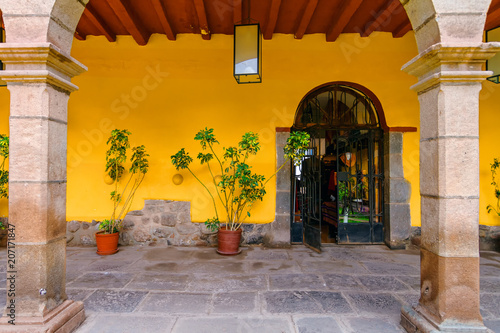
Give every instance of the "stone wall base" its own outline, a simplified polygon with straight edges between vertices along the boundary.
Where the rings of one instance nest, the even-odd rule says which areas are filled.
[[[120,237],[120,245],[149,244],[165,244],[177,246],[214,246],[218,243],[216,233],[208,230],[203,223],[192,223],[190,219],[190,202],[185,202],[158,200],[146,200],[144,210],[128,212],[124,222],[124,229]],[[242,245],[264,245],[268,247],[289,247],[290,243],[285,242],[282,244],[275,241],[273,225],[281,221],[276,221],[268,224],[244,224]],[[66,237],[68,246],[95,246],[95,234],[98,230],[99,222],[95,221],[88,222],[82,221],[69,221],[67,227]],[[479,225],[479,231],[480,251],[495,251],[500,252],[500,226],[491,226]],[[403,244],[420,247],[420,227],[411,227],[410,237]],[[7,230],[0,230],[0,247],[5,247],[7,240]],[[7,218],[0,218],[5,226],[8,222]]]
[[[123,229],[120,235],[119,245],[147,244],[154,245],[158,244],[180,246],[215,246],[217,242],[217,233],[206,228],[205,223],[191,223],[190,202],[159,200],[146,200],[143,210],[132,211],[127,214],[123,222]],[[95,234],[99,229],[99,222],[69,221],[67,227],[66,237],[68,246],[95,246]],[[242,245],[254,245],[266,243],[267,235],[270,231],[269,224],[243,224]]]
[[[11,318],[5,315],[0,319],[0,332],[25,333],[44,333],[48,332],[61,333],[68,333],[72,332],[82,324],[85,319],[85,314],[82,301],[75,302],[70,300],[66,300],[61,304],[42,317],[29,317],[15,316],[15,326],[8,322]]]

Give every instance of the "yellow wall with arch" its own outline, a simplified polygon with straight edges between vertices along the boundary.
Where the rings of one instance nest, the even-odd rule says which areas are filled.
[[[321,84],[334,81],[348,81],[360,84],[373,91],[382,103],[389,126],[418,126],[418,103],[415,93],[408,89],[416,80],[399,69],[416,54],[415,40],[411,34],[396,40],[388,33],[374,33],[367,39],[355,34],[342,35],[335,43],[326,43],[323,35],[308,35],[299,41],[288,35],[275,35],[272,40],[263,42],[263,84],[238,85],[232,76],[232,36],[213,35],[211,41],[204,41],[197,35],[179,35],[176,42],[168,41],[165,36],[153,35],[146,47],[138,46],[131,37],[119,37],[117,43],[108,43],[105,38],[89,36],[87,41],[74,41],[72,55],[87,66],[90,70],[72,80],[81,89],[71,96],[69,107],[68,170],[68,197],[67,214],[68,220],[98,220],[109,216],[111,205],[108,194],[112,188],[103,182],[104,168],[105,139],[112,128],[127,128],[133,133],[131,137],[132,144],[145,144],[149,151],[151,166],[145,182],[136,197],[133,209],[141,209],[144,199],[192,200],[192,220],[202,221],[213,215],[209,198],[188,172],[182,171],[184,182],[180,185],[173,185],[172,178],[177,172],[170,162],[170,156],[183,146],[195,156],[200,149],[193,139],[196,132],[203,127],[213,127],[220,142],[224,145],[237,143],[241,135],[247,131],[259,132],[262,143],[262,150],[254,161],[254,169],[270,176],[275,163],[275,127],[291,127],[297,105],[308,91]],[[418,171],[418,133],[407,133],[404,145],[407,158],[406,177],[412,182],[412,221],[419,224]],[[274,200],[275,188],[271,181],[265,201],[256,204],[251,222],[271,222],[274,218],[275,204]],[[416,151],[417,161],[410,153]]]
[[[381,102],[388,126],[419,127],[419,106],[417,96],[409,87],[417,80],[399,69],[418,53],[412,32],[401,38],[395,39],[388,33],[376,33],[364,39],[355,34],[344,34],[334,43],[326,43],[323,35],[307,35],[299,41],[288,35],[274,35],[273,39],[263,41],[263,82],[259,84],[238,85],[232,76],[232,36],[212,35],[212,41],[203,41],[199,35],[181,34],[174,43],[161,35],[153,35],[146,46],[138,46],[131,37],[119,36],[116,43],[110,43],[103,37],[88,37],[86,41],[74,41],[72,55],[87,66],[89,71],[72,80],[81,89],[71,95],[68,111],[68,170],[67,219],[89,221],[109,217],[112,205],[108,195],[112,188],[104,182],[104,168],[105,142],[112,128],[126,128],[132,132],[131,145],[144,144],[150,154],[150,171],[136,196],[132,209],[141,209],[145,199],[185,200],[192,202],[192,219],[200,222],[213,215],[209,199],[191,176],[185,171],[181,171],[185,182],[176,186],[171,179],[177,173],[170,161],[170,156],[183,146],[195,156],[200,149],[193,139],[196,132],[203,127],[213,127],[221,145],[236,144],[245,131],[259,132],[263,148],[254,162],[254,168],[266,175],[270,175],[276,162],[274,131],[275,127],[290,127],[298,104],[307,92],[319,85],[334,81],[348,81],[363,85],[374,93]],[[494,216],[486,214],[485,205],[493,200],[490,189],[489,161],[496,155],[495,122],[498,118],[496,108],[498,96],[497,87],[487,81],[481,95],[480,127],[481,131],[481,175],[480,224],[500,225],[500,221]],[[405,177],[411,184],[411,211],[412,225],[420,226],[419,169],[419,133],[404,133],[403,156]],[[274,185],[270,183],[265,201],[256,205],[251,222],[270,222],[275,218]],[[8,91],[0,87],[0,133],[8,133]],[[0,215],[6,215],[7,208],[4,200],[0,204]]]

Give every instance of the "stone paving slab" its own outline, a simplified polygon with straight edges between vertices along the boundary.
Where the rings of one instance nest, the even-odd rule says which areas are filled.
[[[173,291],[177,291],[186,290],[190,277],[189,275],[185,274],[174,274],[154,272],[145,272],[136,274],[132,280],[126,285],[127,289],[140,290],[154,290]]]
[[[172,329],[172,333],[258,333],[296,333],[290,318],[275,318],[257,317],[253,318],[243,317],[227,317],[193,318],[179,318]]]
[[[384,294],[378,293],[374,294],[366,293],[356,293],[346,292],[347,297],[350,299],[351,303],[356,308],[359,313],[370,314],[388,314],[398,313],[402,306],[401,302],[399,301],[393,296],[389,294]]]
[[[124,287],[127,283],[131,281],[134,275],[130,273],[118,272],[91,272],[80,276],[72,282],[68,283],[68,287],[79,288],[120,288]]]
[[[404,284],[392,276],[381,276],[365,275],[356,276],[364,286],[365,286],[367,290],[372,291],[382,291],[380,292],[389,291],[407,291],[412,290],[408,286]]]
[[[91,333],[95,332],[104,333],[116,333],[161,332],[171,332],[172,329],[176,320],[176,317],[154,316],[150,316],[142,314],[133,314],[129,315],[115,314],[110,315],[92,315],[88,316],[85,322],[77,331],[81,333]]]
[[[104,290],[97,290],[86,298],[84,302],[85,311],[96,312],[111,312],[113,313],[130,312],[134,311],[137,306],[147,294],[147,292],[137,291],[126,291]]]
[[[404,332],[399,323],[402,304],[417,304],[420,294],[419,251],[391,250],[384,246],[338,246],[324,247],[323,253],[316,253],[303,246],[294,246],[289,249],[267,249],[260,247],[245,247],[239,256],[219,256],[212,247],[138,246],[121,247],[119,252],[112,256],[98,256],[93,248],[68,248],[67,267],[68,274],[67,291],[70,299],[84,301],[87,320],[75,333],[124,332],[214,333],[265,332],[320,333],[324,332],[359,333]],[[481,310],[487,326],[500,333],[500,253],[486,252],[481,264]],[[0,298],[5,302],[5,289],[0,287]]]
[[[406,264],[395,263],[367,262],[362,262],[365,267],[372,273],[377,274],[394,276],[395,275],[402,275],[419,276],[419,267]]]
[[[402,331],[399,325],[391,322],[391,321],[386,319],[372,318],[352,318],[348,319],[348,323],[353,332],[373,332],[394,333],[398,333]]]
[[[246,273],[253,274],[272,274],[295,273],[301,273],[301,267],[296,263],[287,259],[282,261],[253,261],[249,261],[245,263],[245,269]]]
[[[352,274],[366,274],[370,272],[357,262],[341,261],[329,261],[319,260],[313,261],[309,260],[307,261],[303,261],[299,263],[304,273],[329,273]]]
[[[266,310],[270,313],[319,313],[347,313],[352,312],[350,305],[340,293],[333,292],[311,291],[279,291],[275,292],[268,292],[263,295],[266,303]]]
[[[327,285],[323,279],[320,275],[312,274],[274,274],[269,276],[270,284],[269,289],[272,290],[321,290],[327,289]]]
[[[352,275],[342,274],[324,274],[323,278],[328,288],[339,291],[352,290],[366,291],[366,289],[359,281],[356,276]]]
[[[300,318],[295,318],[295,323],[299,333],[340,333],[345,332],[341,328],[336,320],[332,317],[304,317]]]
[[[193,275],[189,284],[188,285],[187,290],[194,291],[228,292],[231,291],[246,291],[267,290],[267,278],[263,275],[226,275],[222,278],[217,276],[204,274],[196,274]]]
[[[215,294],[213,300],[213,306],[212,313],[220,314],[223,313],[243,313],[260,312],[260,305],[261,304],[257,305],[258,299],[258,293],[252,292],[233,292],[229,293],[223,293]]]
[[[211,304],[212,294],[206,293],[150,293],[144,300],[139,308],[139,312],[155,312],[173,314],[209,314]]]

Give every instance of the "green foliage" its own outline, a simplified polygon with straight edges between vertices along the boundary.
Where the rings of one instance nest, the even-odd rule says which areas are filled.
[[[5,164],[9,156],[9,137],[4,135],[0,134],[0,158],[2,159],[0,165],[0,198],[8,198],[8,189],[9,171],[5,169]]]
[[[128,170],[128,178],[123,189],[119,189],[126,172],[125,164],[127,161],[127,152],[130,147],[129,138],[131,134],[128,130],[122,130],[114,129],[107,141],[109,147],[106,153],[106,172],[113,181],[114,185],[114,189],[110,194],[110,198],[113,203],[113,212],[110,219],[107,219],[101,222],[99,229],[104,231],[108,234],[120,231],[122,220],[130,208],[135,194],[149,169],[148,155],[143,145],[132,148],[132,155],[130,159],[131,164]]]
[[[491,213],[493,210],[499,217],[500,215],[500,184],[498,184],[497,179],[497,171],[500,167],[500,161],[496,158],[494,158],[494,160],[492,164],[490,164],[491,168],[492,178],[491,186],[492,184],[494,187],[494,193],[497,200],[496,207],[492,205],[488,205],[487,208],[488,213]]]
[[[291,133],[286,145],[284,148],[285,159],[293,160],[294,165],[299,165],[303,157],[305,156],[306,150],[309,144],[310,139],[310,135],[306,132],[301,131],[297,131]]]
[[[247,162],[248,158],[257,154],[260,149],[258,133],[248,132],[244,134],[237,146],[224,147],[220,158],[214,151],[214,144],[218,144],[212,129],[205,128],[195,135],[194,139],[200,142],[202,150],[209,149],[210,153],[199,153],[197,157],[201,164],[207,166],[215,186],[215,194],[192,172],[189,166],[193,160],[183,148],[171,156],[172,164],[178,169],[187,169],[206,190],[211,197],[215,210],[216,216],[208,219],[205,223],[209,229],[214,231],[218,229],[221,222],[230,230],[237,230],[247,217],[251,216],[250,211],[254,203],[262,200],[266,193],[265,186],[269,180],[273,178],[286,164],[291,159],[296,165],[304,155],[309,143],[309,134],[302,132],[295,132],[291,134],[284,149],[286,159],[282,166],[271,176],[267,178],[252,171],[252,167]],[[215,160],[220,170],[220,179],[216,178],[209,163]],[[224,208],[223,221],[221,220],[217,208],[215,197],[216,195]]]
[[[0,157],[1,161],[0,166],[0,198],[8,198],[8,192],[9,172],[6,168],[6,162],[9,156],[9,137],[5,135],[0,134]],[[0,224],[0,229],[5,229],[5,227],[1,221]]]
[[[104,231],[108,234],[119,232],[121,225],[120,223],[117,223],[117,221],[109,219],[105,219],[100,223],[99,228],[101,230],[106,230]]]

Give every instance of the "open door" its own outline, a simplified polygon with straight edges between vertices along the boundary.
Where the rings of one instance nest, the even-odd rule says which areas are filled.
[[[374,244],[383,242],[382,205],[383,196],[381,167],[382,159],[378,157],[381,153],[381,131],[352,130],[348,132],[343,130],[343,136],[337,136],[335,141],[337,161],[337,179],[336,196],[338,204],[338,218],[337,243],[342,244]]]
[[[376,109],[371,99],[362,92],[353,87],[342,84],[332,84],[322,86],[305,96],[298,107],[292,129],[306,131],[312,136],[309,150],[299,166],[294,167],[292,174],[292,207],[291,222],[292,243],[302,242],[317,251],[321,250],[321,243],[358,244],[372,244],[383,243],[384,230],[383,225],[383,134]]]
[[[311,132],[311,137],[310,146],[306,154],[299,165],[295,167],[293,175],[294,183],[292,187],[295,195],[293,200],[294,210],[294,219],[300,221],[302,225],[302,230],[296,230],[302,234],[304,244],[317,252],[321,251],[321,179],[321,165],[320,161],[321,153],[321,140],[315,139]],[[292,229],[292,239],[294,233]]]

